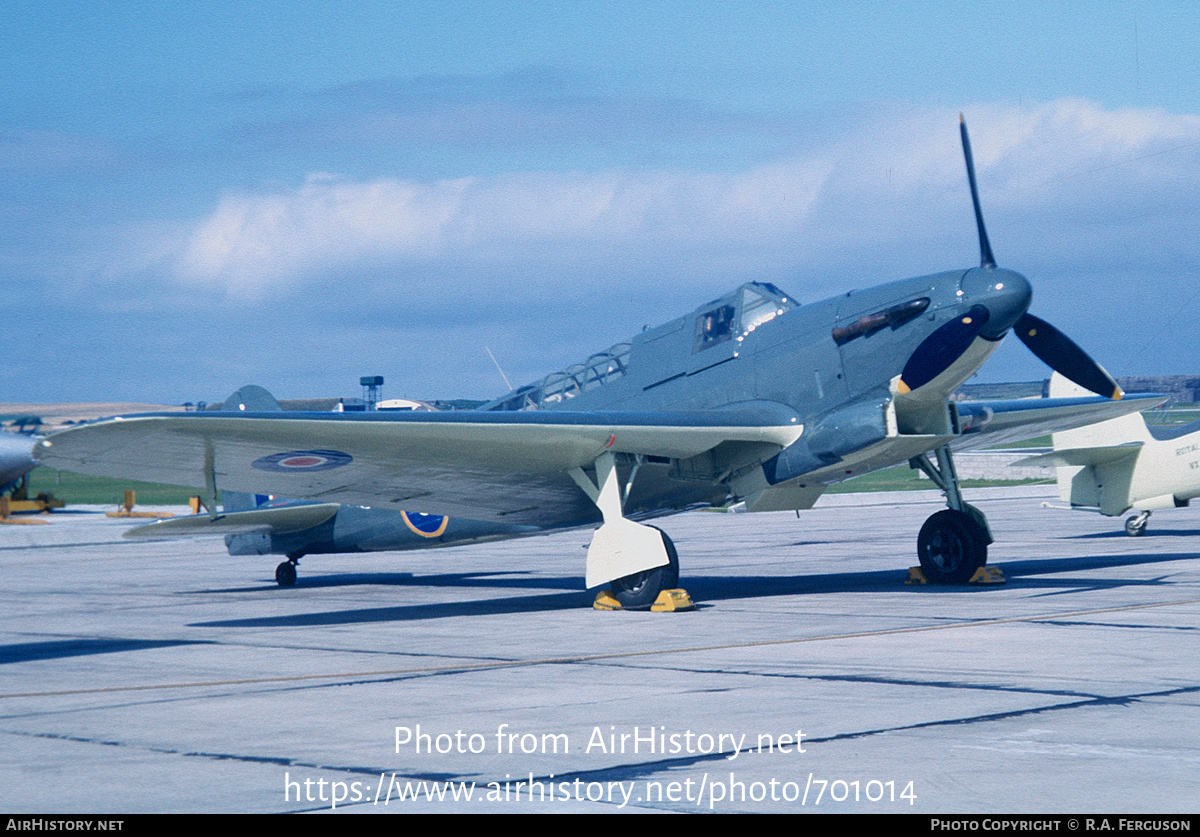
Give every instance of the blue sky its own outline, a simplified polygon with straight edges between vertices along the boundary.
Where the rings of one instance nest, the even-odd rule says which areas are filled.
[[[1200,14],[1191,3],[857,3],[831,9],[816,3],[31,3],[8,1],[0,11],[0,275],[12,358],[0,372],[0,400],[218,400],[244,383],[260,383],[282,397],[357,394],[359,375],[383,374],[385,397],[491,397],[506,389],[484,347],[490,347],[513,382],[532,380],[752,279],[774,282],[801,300],[816,300],[854,287],[978,263],[978,250],[956,131],[959,110],[970,124],[989,230],[999,263],[1027,274],[1036,290],[1032,311],[1063,328],[1115,374],[1200,373],[1196,255],[1200,213]],[[980,380],[1024,380],[1049,374],[1017,344],[1006,344],[981,372]]]

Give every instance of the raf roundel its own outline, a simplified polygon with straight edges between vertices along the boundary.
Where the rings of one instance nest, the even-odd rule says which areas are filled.
[[[329,470],[344,466],[352,461],[352,457],[346,453],[329,450],[310,450],[308,451],[292,451],[275,454],[260,458],[251,463],[254,468],[261,470],[282,473],[309,472]]]
[[[449,517],[418,513],[407,512],[402,509],[400,513],[409,530],[423,538],[437,538],[444,534],[448,525]]]

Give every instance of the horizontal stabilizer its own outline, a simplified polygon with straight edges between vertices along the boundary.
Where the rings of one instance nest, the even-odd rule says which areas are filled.
[[[1111,463],[1136,454],[1143,444],[1141,441],[1127,444],[1065,449],[1043,454],[1027,457],[1011,464],[1015,467],[1032,466],[1081,467]]]
[[[146,539],[179,538],[215,535],[261,533],[281,534],[306,530],[324,523],[337,513],[340,504],[323,503],[259,509],[221,514],[214,519],[208,515],[187,515],[168,518],[131,529],[124,534],[125,538]]]

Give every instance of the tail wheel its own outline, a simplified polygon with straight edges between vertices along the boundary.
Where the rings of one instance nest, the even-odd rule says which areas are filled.
[[[275,575],[275,579],[278,585],[282,587],[289,587],[295,584],[297,577],[296,563],[290,561],[286,561],[279,564],[276,569]]]
[[[660,532],[670,562],[666,565],[617,579],[611,582],[610,588],[613,595],[624,609],[647,609],[654,603],[661,591],[678,587],[679,565],[677,551],[671,539],[657,527],[652,527]]]
[[[967,514],[947,508],[931,516],[922,527],[918,539],[918,555],[923,573],[930,582],[945,584],[965,584],[987,560],[987,536],[981,526]]]

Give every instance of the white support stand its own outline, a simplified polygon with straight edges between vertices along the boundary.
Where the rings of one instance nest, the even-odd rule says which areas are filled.
[[[568,473],[600,510],[604,521],[594,535],[588,550],[586,568],[586,586],[590,588],[627,576],[667,565],[670,561],[660,531],[629,520],[623,516],[622,499],[615,459],[611,452],[606,451],[595,460],[596,478],[595,484],[581,468],[572,468]]]

